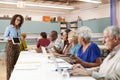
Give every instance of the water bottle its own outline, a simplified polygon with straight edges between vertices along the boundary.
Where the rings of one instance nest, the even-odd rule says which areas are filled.
[[[68,80],[70,76],[69,71],[68,73],[68,69],[63,69],[62,74],[63,80]]]

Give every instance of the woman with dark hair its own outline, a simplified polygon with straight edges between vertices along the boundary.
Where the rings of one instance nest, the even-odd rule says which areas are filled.
[[[13,44],[12,42],[12,38],[19,38],[21,33],[21,25],[23,24],[24,20],[23,16],[18,14],[17,14],[13,16],[11,20],[10,24],[6,29],[4,33],[4,38],[7,42],[6,47],[6,62],[7,68],[6,66],[7,70],[7,80],[9,80],[10,76],[15,64],[16,64],[16,62],[18,58],[20,52],[20,48],[18,44]]]

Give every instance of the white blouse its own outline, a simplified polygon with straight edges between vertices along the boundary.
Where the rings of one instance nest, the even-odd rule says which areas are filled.
[[[120,44],[114,48],[112,52],[109,53],[109,54],[105,59],[101,65],[98,72],[93,71],[92,76],[98,80],[120,80]]]

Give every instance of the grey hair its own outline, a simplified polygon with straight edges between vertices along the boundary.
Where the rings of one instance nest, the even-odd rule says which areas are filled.
[[[86,42],[87,41],[90,41],[91,39],[92,30],[88,27],[87,26],[83,26],[79,28],[78,29],[78,35],[84,38]]]
[[[116,36],[120,37],[120,28],[115,26],[110,26],[104,29],[104,33],[108,33],[112,38],[112,36]]]

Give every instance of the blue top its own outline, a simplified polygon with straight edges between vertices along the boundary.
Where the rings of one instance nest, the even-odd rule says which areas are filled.
[[[15,37],[13,38],[20,37],[21,31],[20,27],[18,30],[18,32],[17,32],[15,27],[12,25],[8,25],[10,26],[6,27],[6,29],[4,33],[4,39],[7,40],[8,38],[12,38]]]
[[[98,48],[97,44],[96,44],[93,42],[91,42],[87,49],[85,49],[87,50],[83,52],[83,46],[82,46],[79,48],[77,56],[81,59],[86,62],[93,62],[97,59],[95,58],[101,57],[101,53],[99,48]]]
[[[73,46],[75,47],[71,47],[69,51],[69,53],[74,55],[77,56],[78,51],[80,47],[80,44],[78,43]]]

